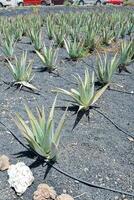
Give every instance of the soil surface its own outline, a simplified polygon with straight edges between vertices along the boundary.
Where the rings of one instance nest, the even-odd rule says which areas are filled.
[[[134,192],[134,142],[129,140],[127,135],[120,131],[106,119],[102,115],[91,109],[90,116],[90,120],[84,115],[72,131],[77,116],[74,112],[68,111],[66,122],[61,139],[59,150],[58,164],[55,165],[66,172],[85,181],[107,187],[130,192]],[[11,118],[17,111],[27,120],[26,114],[24,111],[24,103],[27,103],[34,112],[36,105],[44,105],[47,113],[52,105],[55,95],[50,91],[56,87],[60,87],[66,89],[75,88],[74,79],[72,75],[78,73],[83,76],[85,67],[86,65],[83,60],[89,64],[87,66],[91,72],[95,64],[95,54],[89,57],[81,59],[77,62],[69,61],[64,60],[67,56],[65,49],[59,49],[58,68],[59,76],[45,72],[35,72],[35,76],[33,80],[33,85],[37,86],[40,90],[41,95],[34,94],[21,90],[21,91],[10,88],[0,80],[0,119],[19,139],[25,143],[25,141]],[[12,164],[22,161],[29,166],[30,166],[35,178],[34,183],[27,190],[22,197],[17,197],[13,189],[9,188],[7,172],[0,172],[0,200],[17,200],[22,199],[27,200],[31,200],[34,192],[40,183],[48,183],[49,185],[54,187],[58,194],[60,194],[64,191],[80,200],[133,200],[134,198],[116,193],[86,186],[76,181],[74,181],[53,169],[52,168],[44,181],[44,177],[46,167],[34,161],[37,159],[34,157],[22,147],[2,125],[0,125],[0,154],[5,154],[9,157]],[[107,90],[97,103],[98,109],[104,113],[124,130],[134,136],[134,95],[121,92]],[[117,72],[113,77],[113,81],[123,86],[123,88],[115,87],[118,89],[129,92],[134,91],[134,66],[132,63],[128,68],[131,72],[131,74],[121,73],[120,76]],[[29,40],[26,37],[16,44],[16,54],[18,57],[22,53],[21,49],[28,50],[28,59],[34,59],[34,67],[41,67],[42,64],[35,54],[31,52],[32,46],[25,43]],[[64,107],[69,104],[65,100],[70,98],[59,94],[57,102],[57,108],[55,112],[55,120],[57,123],[64,112]],[[0,62],[0,75],[4,81],[10,81],[12,78],[4,62]],[[22,9],[21,11],[0,11],[0,15],[6,15],[23,14],[22,10],[26,12],[31,12],[27,9]],[[59,12],[62,9],[59,7],[47,8],[41,8],[41,13],[45,12],[54,11]],[[87,10],[93,8],[71,8],[63,7],[62,11]],[[112,10],[112,7],[102,8],[104,9]],[[62,60],[65,62],[60,62]],[[123,8],[115,8],[119,9]]]

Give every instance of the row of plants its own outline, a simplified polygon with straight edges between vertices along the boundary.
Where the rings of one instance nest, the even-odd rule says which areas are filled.
[[[133,62],[134,58],[134,43],[133,41],[129,42],[124,41],[121,46],[119,55],[116,53],[114,57],[109,58],[107,52],[103,55],[98,54],[96,61],[96,65],[97,67],[95,70],[95,75],[96,73],[98,83],[103,86],[104,85],[111,82],[113,74],[118,70],[120,72],[123,70],[127,72],[129,72],[126,66]],[[33,61],[29,61],[27,64],[27,52],[23,52],[21,57],[20,58],[14,57],[13,61],[10,60],[10,57],[6,57],[7,62],[7,66],[9,69],[14,80],[11,84],[13,86],[15,85],[19,87],[23,87],[23,86],[33,90],[37,90],[37,88],[30,82],[32,81],[34,77],[34,73],[32,67]],[[57,49],[55,50],[52,46],[48,47],[46,47],[45,44],[42,52],[36,51],[37,56],[39,57],[44,67],[42,67],[42,71],[48,70],[47,71],[51,72],[57,68],[58,66],[57,61],[58,54]],[[71,54],[74,54],[73,50]]]
[[[0,29],[2,41],[1,44],[5,50],[9,46],[11,51],[6,51],[13,56],[13,50],[17,41],[21,40],[24,35],[30,38],[31,43],[36,51],[41,51],[43,48],[42,40],[44,35],[48,37],[51,41],[52,39],[54,44],[57,47],[65,47],[70,57],[75,60],[86,55],[87,55],[96,49],[98,49],[102,46],[108,46],[113,42],[117,42],[118,39],[122,39],[127,36],[130,41],[133,34],[134,28],[134,19],[132,13],[121,13],[115,14],[111,14],[103,13],[96,15],[95,13],[73,14],[54,14],[56,15],[51,14],[46,17],[36,15],[36,19],[33,14],[26,17],[19,17],[8,19],[0,19]],[[70,49],[75,50],[80,49],[75,53],[79,55],[71,55]]]
[[[32,62],[27,63],[27,52],[23,52],[21,58],[14,57],[14,49],[15,43],[20,41],[25,36],[29,37],[31,42],[34,46],[35,52],[42,62],[44,66],[44,70],[47,69],[51,73],[57,66],[58,47],[65,47],[66,50],[70,58],[75,61],[79,58],[84,56],[86,51],[92,52],[100,42],[103,45],[109,45],[112,41],[116,41],[117,39],[121,39],[121,44],[117,53],[113,57],[109,58],[106,52],[103,57],[98,53],[96,64],[98,66],[91,75],[86,67],[85,72],[84,80],[80,75],[74,76],[76,81],[77,89],[71,89],[68,91],[63,88],[54,88],[52,92],[62,93],[72,98],[73,103],[78,106],[78,112],[82,110],[85,112],[94,106],[95,102],[100,98],[111,83],[113,74],[117,71],[127,70],[126,66],[134,61],[134,42],[132,38],[134,26],[134,21],[132,13],[127,14],[121,13],[117,14],[113,13],[109,14],[105,13],[98,14],[94,13],[86,13],[82,14],[59,14],[44,16],[36,16],[31,15],[27,17],[19,17],[8,19],[0,19],[0,27],[2,42],[2,49],[9,69],[14,79],[10,86],[25,87],[35,90],[37,89],[31,82],[33,79]],[[29,107],[25,105],[25,109],[31,125],[27,125],[21,115],[17,114],[16,117],[15,122],[21,132],[28,142],[29,146],[39,155],[49,160],[56,159],[61,132],[65,121],[65,119],[67,108],[56,129],[54,125],[54,111],[57,97],[56,97],[49,114],[48,119],[46,119],[44,107],[37,107],[37,117],[33,114]],[[46,27],[46,32],[49,40],[53,40],[53,45],[46,47],[42,39],[42,27]],[[95,88],[96,80],[99,82],[100,88]],[[123,37],[126,39],[122,42]],[[129,37],[127,41],[126,35]],[[97,78],[95,79],[94,72]]]

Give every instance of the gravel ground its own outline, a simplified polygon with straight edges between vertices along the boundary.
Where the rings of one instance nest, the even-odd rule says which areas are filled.
[[[133,192],[134,180],[134,142],[129,141],[127,135],[116,129],[113,125],[97,112],[91,110],[90,115],[90,122],[85,115],[84,115],[73,131],[72,128],[77,116],[72,112],[68,112],[66,124],[62,136],[59,151],[58,163],[56,166],[74,176],[89,182],[103,186],[122,190],[124,191]],[[0,154],[5,154],[9,156],[12,164],[23,161],[29,166],[30,166],[35,178],[35,180],[31,187],[26,191],[22,197],[17,197],[12,189],[9,188],[7,173],[5,172],[0,172],[0,200],[17,200],[21,199],[28,200],[32,199],[32,195],[39,183],[47,183],[55,188],[58,194],[59,194],[65,191],[80,200],[133,200],[134,198],[116,193],[89,187],[72,180],[61,174],[53,169],[52,168],[44,181],[44,176],[46,168],[37,163],[33,164],[36,160],[24,151],[27,151],[21,146],[16,141],[8,131],[0,125]],[[43,96],[33,94],[23,91],[19,91],[12,88],[6,90],[7,85],[3,84],[0,85],[0,111],[1,113],[0,120],[4,123],[24,142],[25,142],[20,133],[14,124],[11,116],[18,112],[26,118],[26,115],[24,111],[24,103],[27,103],[34,112],[36,104],[46,106],[46,113],[50,109],[55,95],[50,92],[56,87],[61,87],[67,89],[74,87],[72,74],[79,73],[82,77],[85,65],[81,59],[77,62],[68,61],[63,64],[59,64],[58,70],[60,74],[60,77],[44,72],[43,73],[35,72],[35,76],[33,82],[34,85],[41,89],[41,93]],[[132,135],[134,135],[134,95],[107,90],[103,96],[97,103],[96,105],[100,107],[99,110],[106,114],[108,116],[121,127]],[[132,74],[128,74],[122,73],[121,75],[115,74],[114,77],[114,81],[123,86],[123,90],[131,92],[134,88],[134,65],[132,64],[128,67]],[[29,50],[28,55],[29,58],[34,58],[34,67],[39,67],[43,65],[38,59],[36,55],[30,52],[31,46],[24,43],[28,40],[25,38],[16,45],[16,52],[18,56],[21,54],[20,48]],[[4,62],[0,62],[0,75],[6,82],[12,79]],[[95,59],[95,55],[84,59],[88,64],[89,71],[92,71],[93,64]],[[57,106],[64,107],[68,104],[65,100],[64,96],[59,95],[57,102]],[[65,49],[60,49],[58,61],[65,60],[66,54]],[[42,13],[47,10],[47,12],[55,10],[55,8],[58,13],[62,7],[44,8],[40,8]],[[63,110],[57,108],[55,112],[56,121],[58,121],[63,113]],[[81,11],[83,8],[65,8],[67,7],[61,9],[64,11],[76,9]],[[10,15],[8,11],[3,14],[6,15]],[[107,11],[111,10],[110,6]],[[87,9],[93,9],[91,8],[84,8]],[[25,10],[29,13],[28,9]],[[18,10],[13,12],[19,12]]]

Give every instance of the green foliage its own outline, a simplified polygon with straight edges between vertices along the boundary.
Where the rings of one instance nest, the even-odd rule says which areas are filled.
[[[72,98],[79,107],[79,110],[88,110],[100,97],[104,92],[108,86],[108,84],[103,87],[96,92],[95,93],[94,84],[94,74],[93,72],[91,78],[88,71],[88,69],[85,70],[85,76],[83,81],[82,79],[79,75],[73,77],[76,79],[78,85],[78,89],[72,89],[69,91],[59,88],[56,89],[55,92],[59,92],[69,96]]]
[[[97,73],[97,78],[100,84],[104,85],[111,82],[113,74],[117,69],[118,67],[118,62],[117,55],[115,55],[112,59],[111,57],[111,61],[107,56],[107,54],[104,55],[106,56],[100,57],[102,56],[98,55],[97,64],[97,68],[96,75]]]
[[[46,23],[47,29],[47,33],[49,40],[52,40],[53,38],[54,28],[54,24],[52,15],[48,15],[47,18]]]
[[[38,51],[36,51],[36,53],[42,62],[49,72],[53,72],[51,71],[55,70],[56,66],[57,59],[58,53],[58,49],[54,49],[53,45],[49,46],[51,47],[46,47],[45,44],[41,53]]]
[[[37,117],[35,116],[29,108],[28,106],[25,106],[25,109],[29,119],[30,125],[27,125],[26,123],[21,116],[22,115],[17,114],[16,116],[15,122],[20,131],[27,141],[30,147],[39,155],[46,159],[50,160],[54,159],[55,161],[58,152],[58,148],[60,140],[61,132],[63,128],[65,120],[66,110],[58,124],[57,128],[55,129],[54,117],[54,113],[56,101],[56,97],[51,108],[49,115],[47,120],[46,118],[44,108],[44,107],[39,108],[39,107],[36,108],[37,112]]]
[[[134,52],[134,43],[133,41],[127,42],[128,41],[123,41],[121,44],[119,58],[119,70],[120,72],[125,69],[126,69],[125,66],[129,65],[132,61],[133,60]]]
[[[13,57],[14,51],[15,42],[14,39],[14,35],[9,33],[10,32],[8,32],[4,34],[4,40],[2,44],[2,50],[5,56],[5,57],[9,59],[9,58]]]
[[[131,61],[134,61],[134,40],[131,41],[130,53],[130,57]]]
[[[23,23],[25,23],[22,17],[21,16],[17,16],[12,22],[10,26],[10,30],[11,28],[10,32],[11,34],[11,31],[14,36],[15,41],[18,41],[22,39],[23,33]]]
[[[74,38],[73,42],[71,39],[64,39],[64,41],[65,47],[70,58],[74,61],[75,61],[79,58],[83,57],[85,54],[86,53],[83,46],[83,42],[82,40],[78,41],[77,42],[77,38]]]
[[[114,33],[111,29],[110,31],[108,27],[102,29],[101,41],[103,45],[107,45],[111,44],[111,43],[115,38]]]
[[[120,21],[119,24],[119,32],[118,36],[122,38],[123,39],[124,38],[126,34],[126,30],[127,30],[125,25],[127,24],[127,20],[123,21]]]
[[[32,62],[29,62],[29,64],[27,64],[27,52],[23,52],[22,57],[18,59],[15,56],[15,64],[12,64],[8,59],[8,67],[14,79],[14,85],[18,85],[26,87],[33,90],[36,90],[36,87],[33,86],[30,82],[31,82],[33,78],[32,71]]]
[[[95,38],[96,36],[95,30],[93,28],[91,24],[89,24],[86,31],[84,35],[84,46],[87,50],[88,49],[89,52],[93,52],[91,51],[95,50],[96,44]]]
[[[131,35],[134,31],[134,23],[130,21],[127,21],[127,33],[130,37]]]
[[[42,42],[42,35],[41,31],[39,31],[33,28],[29,29],[29,36],[32,42],[35,49],[35,50],[40,51],[42,48],[43,47]]]
[[[64,46],[64,37],[66,33],[66,26],[60,26],[62,27],[57,26],[59,27],[55,26],[54,25],[53,37],[55,44],[57,45],[55,46],[62,47]]]

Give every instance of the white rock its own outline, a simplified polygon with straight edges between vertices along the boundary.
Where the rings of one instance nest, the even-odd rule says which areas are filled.
[[[19,162],[15,165],[10,165],[10,166],[7,172],[8,172],[9,178],[8,183],[9,181],[10,187],[13,187],[19,196],[23,194],[26,190],[32,183],[34,180],[33,174],[32,173],[29,167],[24,164],[26,163],[20,162]]]

